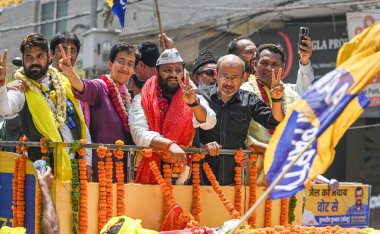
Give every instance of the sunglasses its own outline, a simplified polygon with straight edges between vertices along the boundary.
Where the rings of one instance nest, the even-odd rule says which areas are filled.
[[[215,71],[212,69],[208,69],[203,71],[199,71],[195,74],[199,75],[203,74],[203,73],[208,76],[213,77],[215,76]]]

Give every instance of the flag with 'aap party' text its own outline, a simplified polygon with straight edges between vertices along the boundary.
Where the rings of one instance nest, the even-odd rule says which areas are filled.
[[[307,145],[314,138],[318,139],[306,151],[270,194],[270,199],[276,199],[290,197],[303,190],[305,185],[318,175],[324,173],[333,161],[335,153],[335,147],[345,132],[356,120],[362,113],[369,102],[362,91],[365,86],[370,83],[373,77],[380,72],[380,53],[378,49],[380,45],[380,38],[372,46],[354,53],[334,70],[327,74],[306,90],[302,97],[290,106],[284,119],[279,125],[269,143],[264,160],[264,168],[268,183],[272,184],[277,177],[289,164]],[[367,30],[380,30],[380,24],[375,24],[363,32],[370,35]],[[362,37],[362,43],[373,39]],[[340,51],[339,54],[346,54],[345,51]],[[341,50],[348,48],[343,46]]]
[[[124,28],[125,13],[127,5],[127,0],[107,0],[108,5],[112,8],[113,13],[119,18],[119,23],[120,21],[121,28]]]

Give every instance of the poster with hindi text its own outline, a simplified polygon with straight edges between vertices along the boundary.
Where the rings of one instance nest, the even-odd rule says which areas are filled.
[[[339,189],[335,191],[330,190],[327,185],[312,184],[305,189],[302,223],[303,225],[321,227],[338,225],[344,227],[368,227],[370,214],[369,201],[372,186],[368,185],[349,183],[340,183]]]

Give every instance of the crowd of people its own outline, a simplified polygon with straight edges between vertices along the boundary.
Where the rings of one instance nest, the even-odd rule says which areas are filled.
[[[306,36],[299,47],[300,61],[296,84],[282,83],[282,72],[285,67],[285,53],[281,46],[273,44],[263,44],[258,47],[248,38],[237,38],[229,44],[226,55],[216,58],[212,50],[203,50],[191,65],[190,72],[185,69],[185,64],[173,41],[164,34],[160,35],[161,54],[157,45],[150,42],[143,42],[136,45],[123,42],[118,42],[112,47],[108,62],[109,74],[102,75],[96,79],[87,79],[78,75],[73,68],[81,47],[77,35],[67,32],[59,32],[52,38],[50,45],[44,36],[38,33],[31,33],[25,36],[20,46],[22,57],[22,67],[13,73],[11,82],[6,85],[7,53],[5,49],[0,55],[0,115],[9,120],[18,118],[21,123],[21,132],[31,141],[38,141],[43,138],[58,142],[69,142],[85,138],[87,143],[98,143],[113,144],[117,140],[123,140],[126,144],[158,148],[163,150],[165,155],[156,153],[149,158],[136,154],[136,183],[153,184],[157,182],[148,165],[153,159],[160,168],[165,164],[181,165],[187,168],[191,161],[182,148],[193,146],[206,148],[208,153],[204,159],[210,166],[221,186],[234,184],[234,170],[236,163],[231,155],[219,155],[221,149],[235,149],[251,147],[263,153],[276,126],[283,118],[288,105],[295,101],[312,82],[314,77],[310,62],[312,51],[311,39]],[[96,151],[86,150],[88,180],[97,181],[97,167],[98,157]],[[182,184],[190,183],[189,171],[185,169],[180,172],[173,172],[173,183]],[[39,149],[31,149],[28,155],[30,160],[35,161],[40,156]],[[69,158],[77,157],[64,149],[58,157]],[[200,182],[205,185],[210,184],[203,172]],[[247,156],[242,163],[243,168],[249,165]],[[260,181],[264,181],[263,173],[259,173],[261,177]],[[257,164],[262,169],[262,159]]]

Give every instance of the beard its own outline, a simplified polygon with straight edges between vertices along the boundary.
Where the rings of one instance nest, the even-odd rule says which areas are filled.
[[[245,63],[245,72],[248,73],[253,74],[255,73],[255,69],[254,65],[249,62],[247,63]]]
[[[179,89],[179,85],[178,82],[176,86],[170,86],[169,83],[169,78],[172,79],[177,79],[173,77],[175,76],[170,76],[166,79],[162,78],[158,73],[158,83],[163,92],[168,94],[172,94],[177,93],[175,92]]]
[[[48,64],[44,67],[41,66],[37,64],[33,64],[28,68],[25,67],[25,65],[23,65],[25,75],[29,78],[35,80],[37,80],[45,76],[47,72],[48,68]],[[37,71],[33,71],[32,69],[34,68],[38,68],[41,70]]]

